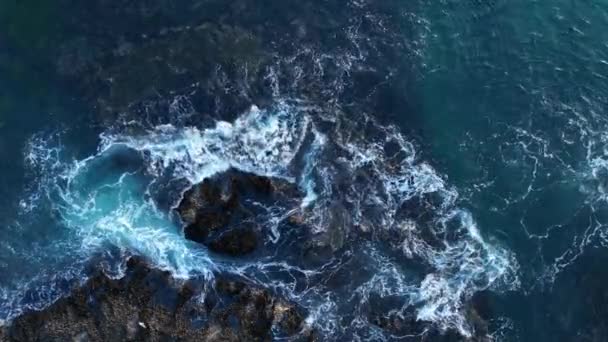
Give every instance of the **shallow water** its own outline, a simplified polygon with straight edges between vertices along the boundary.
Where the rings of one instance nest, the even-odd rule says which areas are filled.
[[[603,260],[608,256],[606,222],[608,159],[605,115],[608,67],[608,43],[603,36],[608,20],[608,6],[599,1],[419,1],[371,1],[298,3],[237,1],[232,5],[222,1],[170,3],[150,1],[134,4],[76,3],[65,1],[28,13],[29,3],[3,5],[2,12],[14,14],[0,26],[0,70],[8,71],[0,82],[0,156],[3,240],[0,244],[0,320],[9,320],[25,310],[43,308],[85,279],[92,260],[114,276],[120,276],[127,256],[140,255],[179,278],[212,278],[217,271],[238,274],[304,306],[310,312],[306,322],[329,340],[416,340],[435,331],[469,336],[481,334],[470,314],[470,304],[488,324],[487,336],[502,341],[605,340]],[[231,169],[282,179],[297,187],[301,196],[280,203],[257,203],[256,221],[264,228],[264,250],[245,258],[226,258],[185,239],[174,210],[188,187]],[[302,258],[300,242],[332,231],[334,252],[319,264]],[[423,331],[387,327],[382,319],[410,317],[425,324]],[[302,216],[308,231],[299,231],[286,219],[295,212]],[[209,29],[216,48],[197,50],[207,43]],[[34,23],[28,31],[19,25],[25,19]],[[121,25],[109,25],[111,16],[119,17]]]

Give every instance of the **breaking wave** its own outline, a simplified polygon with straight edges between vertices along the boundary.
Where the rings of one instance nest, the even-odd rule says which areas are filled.
[[[473,335],[473,328],[467,317],[466,303],[475,292],[486,289],[503,290],[518,286],[517,263],[508,251],[483,237],[470,213],[458,205],[458,193],[427,163],[416,154],[415,146],[394,127],[381,125],[365,114],[349,115],[336,108],[320,108],[301,101],[285,100],[263,109],[253,107],[232,122],[218,121],[208,128],[186,127],[168,124],[138,131],[124,129],[102,132],[97,152],[84,159],[69,158],[69,147],[61,144],[58,134],[33,136],[24,157],[36,179],[21,205],[23,217],[51,207],[59,232],[50,246],[35,251],[42,255],[35,263],[58,272],[55,278],[82,281],[86,262],[101,255],[109,274],[120,277],[126,255],[142,255],[158,267],[168,270],[177,278],[201,277],[212,278],[214,272],[234,272],[277,291],[307,308],[310,314],[306,322],[326,335],[381,339],[389,337],[370,319],[366,307],[397,297],[386,311],[387,315],[415,315],[416,320],[431,323],[440,330],[454,329],[466,336]],[[189,187],[230,169],[283,179],[297,186],[304,195],[294,204],[279,204],[267,210],[265,224],[270,226],[266,244],[276,246],[289,243],[291,227],[284,222],[294,214],[300,215],[311,240],[325,243],[334,254],[320,265],[303,263],[279,253],[253,260],[228,260],[216,258],[203,247],[185,239],[173,210]],[[48,283],[49,275],[43,273],[35,277],[40,283],[24,282],[2,289],[1,319],[8,320],[25,310],[41,308],[68,292],[72,284],[49,289],[39,284]],[[352,323],[338,319],[347,312],[352,316]],[[332,279],[345,271],[348,282]]]

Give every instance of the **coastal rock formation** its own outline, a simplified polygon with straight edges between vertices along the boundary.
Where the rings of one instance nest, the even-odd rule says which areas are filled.
[[[234,170],[230,170],[225,173],[206,179],[201,183],[194,186],[186,192],[177,210],[185,225],[184,232],[187,239],[203,244],[213,252],[234,256],[238,256],[252,253],[259,244],[263,243],[260,230],[254,218],[260,211],[258,203],[267,203],[278,200],[290,201],[285,195],[297,194],[297,188],[281,180],[258,176]]]
[[[27,313],[19,317],[9,326],[0,331],[0,340],[5,341],[208,341],[266,341],[278,337],[292,337],[305,339],[313,335],[304,326],[305,311],[287,301],[275,296],[268,290],[250,285],[234,277],[221,275],[215,279],[212,286],[202,280],[192,280],[182,283],[172,278],[169,273],[149,267],[142,259],[130,258],[124,278],[114,280],[99,272],[69,296],[58,301],[43,311]]]

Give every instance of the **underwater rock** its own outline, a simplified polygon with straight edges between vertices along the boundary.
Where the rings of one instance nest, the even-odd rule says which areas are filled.
[[[203,22],[197,25],[183,25],[151,30],[140,36],[127,38],[121,33],[101,39],[90,40],[80,37],[61,43],[56,56],[56,73],[79,92],[97,113],[100,121],[111,123],[120,115],[131,119],[144,117],[152,123],[173,111],[187,111],[178,115],[186,116],[197,113],[217,113],[221,109],[226,112],[239,113],[248,108],[257,96],[255,87],[249,87],[261,78],[263,61],[268,58],[259,48],[260,43],[253,34],[238,27],[208,22]],[[185,94],[190,99],[187,108],[174,108],[175,99]]]
[[[203,280],[191,280],[186,283],[178,282],[166,272],[152,268],[139,258],[130,258],[125,276],[119,280],[112,279],[99,272],[69,296],[58,301],[44,310],[26,313],[13,321],[11,325],[0,331],[0,340],[5,341],[147,341],[170,340],[231,341],[265,341],[277,336],[294,336],[302,330],[305,312],[293,304],[275,296],[265,289],[253,286],[233,277],[218,275],[212,287],[208,287]]]
[[[406,336],[417,337],[417,339],[411,339],[417,341],[456,342],[456,341],[477,342],[488,342],[493,341],[488,337],[487,330],[479,332],[475,331],[475,335],[468,337],[463,336],[455,330],[450,330],[443,332],[438,330],[424,322],[418,320],[413,312],[409,315],[405,315],[397,313],[375,312],[371,312],[369,318],[371,323],[396,336]]]
[[[187,99],[187,106],[177,108],[178,116],[187,118],[196,117],[187,124],[198,124],[209,116],[229,120],[254,104],[261,106],[272,101],[277,92],[330,101],[343,97],[350,102],[354,99],[360,101],[375,93],[377,85],[387,83],[387,77],[396,75],[395,66],[402,62],[404,45],[400,36],[387,35],[385,25],[402,23],[394,8],[380,9],[382,20],[370,17],[355,25],[352,19],[360,9],[356,6],[334,3],[312,4],[295,1],[269,2],[261,7],[257,1],[184,1],[177,4],[154,0],[140,2],[95,0],[89,1],[62,0],[58,10],[73,13],[62,31],[67,33],[48,44],[54,48],[48,54],[57,75],[71,92],[84,99],[101,123],[113,124],[135,120],[153,125],[165,123],[167,114],[176,110],[175,99]],[[363,67],[351,68],[351,64],[362,62],[364,56],[372,62],[381,57],[395,62],[376,65],[374,75]],[[376,39],[364,39],[351,31],[361,25]],[[336,11],[345,12],[344,17],[335,17]],[[283,14],[279,16],[268,16],[269,11]],[[363,73],[362,77],[347,77],[351,72],[355,75]],[[82,21],[78,18],[96,18]]]
[[[235,325],[234,319],[238,320],[238,325],[244,333],[242,335],[248,337],[246,340],[254,340],[259,336],[268,336],[267,332],[274,326],[281,336],[291,336],[299,332],[302,327],[304,319],[303,312],[298,308],[292,304],[272,297],[269,292],[263,289],[248,286],[240,281],[224,278],[216,282],[216,290],[222,296],[229,296],[231,300],[225,300],[215,305],[218,316],[222,318],[226,324]]]

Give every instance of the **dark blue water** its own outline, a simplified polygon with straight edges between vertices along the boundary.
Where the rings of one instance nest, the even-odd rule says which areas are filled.
[[[91,263],[100,264],[109,274],[120,277],[127,256],[139,255],[178,278],[212,278],[216,272],[237,273],[307,308],[307,322],[326,340],[397,340],[489,338],[500,341],[602,341],[608,339],[606,278],[608,201],[608,116],[604,113],[608,100],[608,5],[600,1],[449,0],[431,1],[212,1],[171,3],[166,1],[58,1],[44,5],[7,0],[0,5],[0,182],[0,320],[7,321],[27,310],[41,309],[85,280]],[[174,210],[187,187],[231,169],[282,179],[298,188],[300,195],[285,202],[261,205],[257,221],[266,236],[261,252],[245,258],[225,258],[185,239]],[[319,264],[302,257],[301,240],[326,244],[331,252]],[[305,232],[295,230],[287,218],[296,213],[305,224]]]
[[[425,93],[423,123],[434,154],[445,162],[445,171],[453,182],[467,189],[467,200],[481,226],[515,250],[522,266],[520,270],[521,290],[498,299],[497,309],[514,318],[514,329],[521,340],[605,340],[601,306],[605,277],[598,262],[605,256],[605,158],[607,45],[602,37],[606,21],[606,5],[598,1],[568,2],[495,1],[474,18],[470,17],[476,4],[445,4],[446,8],[431,10],[434,19],[429,32],[431,50],[424,82]]]

